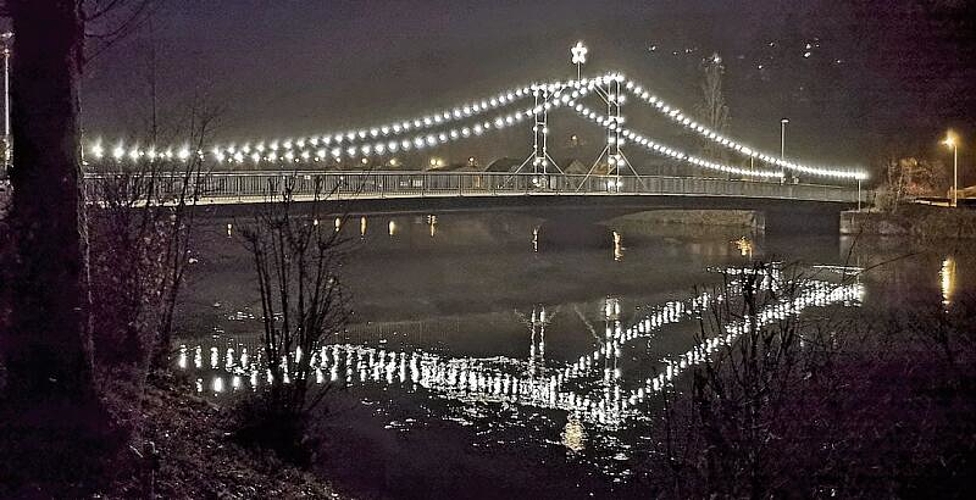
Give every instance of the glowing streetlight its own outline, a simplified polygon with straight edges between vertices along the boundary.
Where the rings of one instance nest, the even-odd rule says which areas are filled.
[[[13,39],[13,32],[6,32],[0,35],[0,41],[3,45],[2,53],[4,61],[4,136],[3,140],[4,148],[4,166],[9,168],[11,156],[10,123],[10,108],[9,75],[11,51],[10,46]]]
[[[785,160],[785,146],[786,126],[789,122],[789,119],[783,118],[781,121],[781,157],[780,155],[781,160]],[[785,174],[785,168],[784,171]],[[785,178],[785,176],[782,177]]]
[[[572,59],[572,63],[576,65],[577,69],[577,80],[581,79],[581,66],[586,63],[586,56],[589,50],[583,45],[582,41],[578,41],[575,46],[571,48]]]
[[[958,198],[958,137],[950,130],[942,143],[953,150],[954,163],[953,176],[953,182],[952,205],[953,207],[957,206]]]
[[[784,118],[781,121],[781,159],[785,159],[785,144],[786,126],[789,122],[790,119]]]

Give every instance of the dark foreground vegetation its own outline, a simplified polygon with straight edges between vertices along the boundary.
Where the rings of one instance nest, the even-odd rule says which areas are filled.
[[[752,329],[687,375],[684,380],[667,392],[656,435],[658,447],[652,451],[646,466],[649,492],[668,498],[767,498],[792,497],[891,498],[965,498],[972,492],[976,471],[976,332],[971,326],[976,313],[976,297],[969,295],[945,304],[933,301],[903,308],[861,309],[855,317],[831,310],[780,319],[762,329]],[[777,291],[753,277],[746,281],[741,301],[718,304],[702,319],[701,339],[724,335],[727,325],[751,321],[759,310],[795,295],[795,289],[785,281]]]
[[[275,385],[223,409],[195,397],[170,375],[170,341],[176,304],[191,251],[193,205],[202,173],[194,162],[174,171],[147,170],[104,179],[96,188],[101,205],[89,207],[91,318],[95,404],[79,408],[37,395],[18,402],[6,396],[10,381],[0,360],[0,498],[66,498],[98,495],[108,498],[206,498],[315,497],[334,496],[328,486],[296,468],[294,464],[308,465],[315,451],[307,417],[324,393],[311,394],[307,387],[309,357],[294,356],[295,351],[314,352],[324,336],[343,321],[342,297],[334,270],[334,231],[321,231],[309,220],[268,213],[257,219],[248,232],[252,244],[262,247],[255,257],[262,277],[278,276],[276,264],[289,266],[294,273],[271,279],[260,290],[268,306],[265,359],[278,380],[291,378],[292,383]],[[7,332],[15,268],[19,259],[13,251],[15,233],[0,219],[0,331]],[[297,286],[301,294],[279,296],[279,283]],[[273,204],[287,210],[288,203]]]
[[[140,400],[141,428],[133,438],[129,453],[121,457],[117,467],[105,477],[105,483],[96,493],[103,498],[241,498],[341,498],[327,482],[280,458],[274,453],[241,445],[235,436],[241,426],[240,415],[231,409],[220,407],[191,395],[191,387],[179,380],[164,375],[150,384]]]

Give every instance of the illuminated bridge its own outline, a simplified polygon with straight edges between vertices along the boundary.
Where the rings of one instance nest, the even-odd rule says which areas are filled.
[[[285,185],[285,176],[294,175],[296,196],[311,196],[315,185],[359,206],[352,210],[420,210],[550,205],[654,208],[756,209],[774,213],[792,212],[806,217],[810,213],[833,213],[858,204],[862,198],[861,183],[867,176],[862,170],[804,163],[759,150],[707,127],[658,97],[637,82],[615,72],[596,77],[525,85],[448,109],[430,112],[418,117],[347,131],[315,134],[283,139],[259,139],[222,144],[142,145],[136,142],[90,143],[83,149],[89,171],[115,171],[143,164],[182,164],[199,161],[215,172],[206,180],[202,201],[211,204],[252,204]],[[531,150],[520,165],[505,172],[408,172],[394,169],[398,155],[418,154],[456,143],[477,141],[508,128],[524,126],[533,137]],[[605,131],[606,140],[589,170],[568,172],[549,153],[550,113],[558,108],[572,110],[582,120]],[[629,127],[621,110],[630,100],[674,126],[723,151],[714,157],[691,154]],[[633,147],[687,168],[687,177],[640,176],[625,152]],[[350,165],[362,167],[357,171],[348,170]]]

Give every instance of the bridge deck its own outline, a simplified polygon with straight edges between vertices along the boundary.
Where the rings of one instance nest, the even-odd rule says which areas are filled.
[[[499,173],[367,172],[248,172],[244,173],[211,173],[202,180],[200,203],[217,205],[262,203],[290,187],[294,200],[307,201],[327,198],[333,200],[367,200],[478,197],[560,197],[660,197],[739,198],[856,204],[862,194],[858,188],[815,184],[790,184],[731,179],[651,176],[635,177],[590,176],[559,174],[546,175]],[[89,185],[94,187],[105,174],[88,176]],[[174,186],[182,181],[174,178]]]

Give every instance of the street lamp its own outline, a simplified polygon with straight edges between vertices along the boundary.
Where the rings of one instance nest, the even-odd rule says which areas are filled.
[[[783,118],[781,121],[781,159],[785,159],[785,142],[786,126],[789,122],[789,119]]]
[[[957,206],[958,198],[958,140],[955,134],[949,131],[946,137],[942,143],[953,150],[954,165],[953,172],[953,182],[952,205],[953,207]]]
[[[786,126],[789,122],[789,119],[783,118],[781,121],[781,160],[785,160],[785,144]],[[783,170],[784,175],[780,178],[785,178],[785,166]]]
[[[4,167],[9,167],[11,156],[10,119],[9,64],[11,53],[10,45],[13,39],[13,32],[6,32],[0,35],[0,41],[4,45],[2,50],[4,62],[4,136],[3,140],[4,150]]]
[[[578,41],[575,46],[571,48],[572,59],[572,63],[576,65],[577,69],[577,82],[581,79],[581,66],[586,63],[586,57],[588,50],[583,44],[582,41]]]

